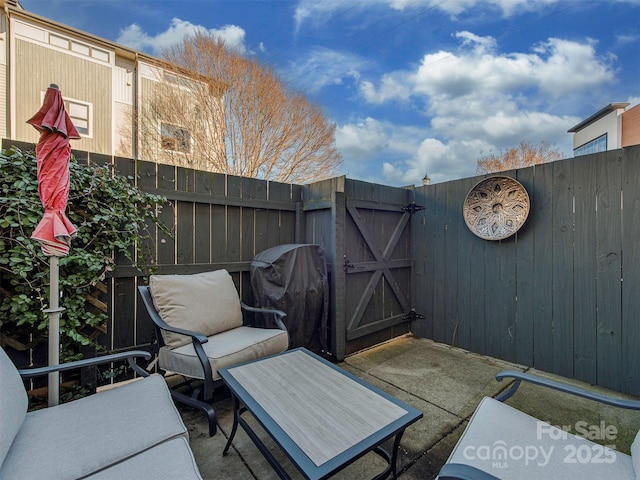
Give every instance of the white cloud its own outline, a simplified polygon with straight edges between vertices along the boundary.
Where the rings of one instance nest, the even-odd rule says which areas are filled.
[[[474,175],[477,159],[484,153],[509,148],[523,141],[537,143],[545,141],[569,155],[571,151],[571,139],[566,130],[580,121],[579,117],[557,114],[558,104],[578,94],[592,91],[614,82],[614,72],[610,65],[610,58],[598,56],[593,42],[588,39],[582,42],[551,38],[532,47],[530,52],[500,53],[493,37],[482,37],[470,32],[460,32],[455,35],[461,42],[459,51],[441,51],[424,55],[421,62],[412,70],[386,72],[375,81],[363,78],[360,83],[360,93],[364,100],[375,105],[398,102],[415,107],[424,105],[424,114],[430,123],[418,136],[403,139],[404,150],[396,149],[390,139],[394,138],[394,127],[369,119],[368,124],[382,125],[387,144],[381,175],[392,184],[420,183],[426,171],[434,182]],[[344,157],[347,164],[351,154],[347,151]],[[372,149],[368,154],[376,155],[376,150]]]
[[[346,79],[359,79],[361,70],[367,66],[368,61],[354,54],[337,51],[322,47],[317,47],[309,52],[307,56],[291,64],[286,73],[288,81],[293,82],[305,91],[313,93],[328,85],[342,84]]]
[[[367,102],[374,104],[381,104],[386,103],[391,100],[396,100],[405,101],[409,99],[411,95],[411,88],[404,80],[404,73],[395,72],[392,74],[383,75],[380,82],[380,87],[376,88],[372,82],[366,80],[361,82],[359,86],[360,92]]]
[[[241,27],[233,25],[226,25],[218,29],[209,29],[175,18],[171,20],[171,25],[164,31],[152,36],[142,30],[138,24],[132,24],[121,30],[116,42],[123,44],[140,51],[147,51],[155,55],[159,54],[164,50],[180,45],[185,37],[193,35],[198,32],[205,32],[223,41],[228,48],[233,49],[241,53],[247,53],[245,42],[245,32]]]
[[[341,12],[352,12],[357,11],[361,12],[370,9],[384,7],[399,11],[411,9],[415,10],[436,9],[454,17],[464,12],[477,7],[488,7],[499,11],[503,17],[508,18],[525,11],[537,11],[545,7],[559,2],[560,0],[427,0],[369,0],[354,4],[353,0],[333,0],[329,1],[307,0],[300,0],[295,10],[294,17],[297,32],[305,22],[310,22],[315,26],[320,26],[328,21],[335,15]]]
[[[481,54],[495,50],[496,46],[496,42],[494,38],[490,36],[483,37],[479,36],[467,31],[455,32],[455,38],[461,38],[463,46],[472,46],[476,54]]]
[[[629,107],[626,108],[631,108],[639,104],[640,104],[640,96],[634,96],[632,97],[628,97],[626,101],[630,103]]]
[[[494,53],[495,41],[490,37],[479,37],[468,32],[461,32],[456,35],[464,41],[460,52],[439,52],[425,55],[410,80],[415,94],[451,99],[488,92],[512,93],[519,90],[532,88],[542,94],[557,98],[568,93],[603,85],[614,81],[614,73],[610,67],[610,57],[599,57],[591,40],[584,43],[553,38],[535,46],[533,53]]]
[[[372,118],[367,118],[354,124],[347,124],[338,128],[336,132],[336,145],[339,150],[351,159],[358,161],[375,156],[379,151],[388,147],[388,139],[385,126],[380,122]]]

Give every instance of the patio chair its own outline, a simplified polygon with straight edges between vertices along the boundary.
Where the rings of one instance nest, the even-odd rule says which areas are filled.
[[[158,365],[161,370],[181,375],[191,384],[196,380],[201,380],[190,396],[178,391],[178,386],[183,386],[184,382],[172,389],[172,395],[175,400],[204,411],[208,418],[210,436],[216,433],[216,413],[210,404],[214,389],[222,384],[218,369],[284,351],[289,348],[289,336],[283,320],[287,314],[278,310],[251,307],[241,302],[230,274],[225,269],[191,275],[151,275],[148,286],[138,286],[139,292],[148,313],[155,326],[158,345]],[[243,323],[243,311],[263,314],[270,328],[253,327]]]
[[[136,363],[135,358],[150,360],[151,354],[143,351],[128,351],[56,365],[18,370],[3,348],[0,346],[0,480],[27,479],[114,479],[159,480],[163,479],[202,480],[189,443],[189,434],[171,397],[165,381],[160,375],[148,373]],[[123,383],[88,396],[47,408],[28,411],[28,398],[22,380],[45,376],[51,372],[67,372],[103,364],[125,361],[143,378]]]
[[[513,371],[502,371],[495,376],[498,381],[510,378],[516,379],[513,385],[495,399],[486,397],[482,400],[472,416],[465,430],[439,474],[438,480],[506,480],[510,479],[543,480],[549,479],[580,480],[600,479],[633,480],[640,479],[640,431],[631,446],[631,455],[627,455],[539,420],[503,403],[516,392],[522,381],[549,388],[609,405],[626,409],[640,410],[640,401],[615,398],[530,374]]]

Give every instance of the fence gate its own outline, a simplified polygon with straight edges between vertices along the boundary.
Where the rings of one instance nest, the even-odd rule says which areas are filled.
[[[412,265],[411,219],[416,210],[422,209],[413,202],[414,190],[375,185],[346,179],[344,196],[336,195],[336,221],[342,223],[342,230],[336,239],[336,289],[343,292],[343,302],[336,303],[336,336],[344,335],[343,343],[336,337],[336,356],[340,359],[345,355],[376,344],[409,331],[411,321],[416,318],[412,300]],[[344,344],[344,351],[339,347]]]

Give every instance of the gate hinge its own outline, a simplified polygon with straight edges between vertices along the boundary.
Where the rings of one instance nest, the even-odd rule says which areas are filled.
[[[410,312],[403,317],[403,320],[413,322],[417,320],[421,320],[426,318],[424,315],[417,313],[413,308]]]
[[[403,207],[402,206],[402,210],[406,212],[411,214],[415,214],[417,211],[424,210],[426,206],[418,205],[414,202],[411,203]]]

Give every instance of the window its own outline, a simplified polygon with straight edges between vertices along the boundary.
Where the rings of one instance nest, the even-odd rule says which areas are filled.
[[[90,115],[91,111],[90,104],[80,102],[73,100],[65,99],[65,107],[74,125],[80,134],[87,136],[90,136]]]
[[[190,134],[188,130],[170,124],[162,123],[161,126],[161,144],[163,149],[184,153],[189,153],[191,141]]]
[[[193,81],[183,76],[172,73],[171,72],[163,71],[163,77],[164,81],[171,84],[176,85],[182,88],[192,89],[194,88]]]
[[[591,154],[606,151],[607,149],[607,133],[575,149],[574,150],[574,156]]]

